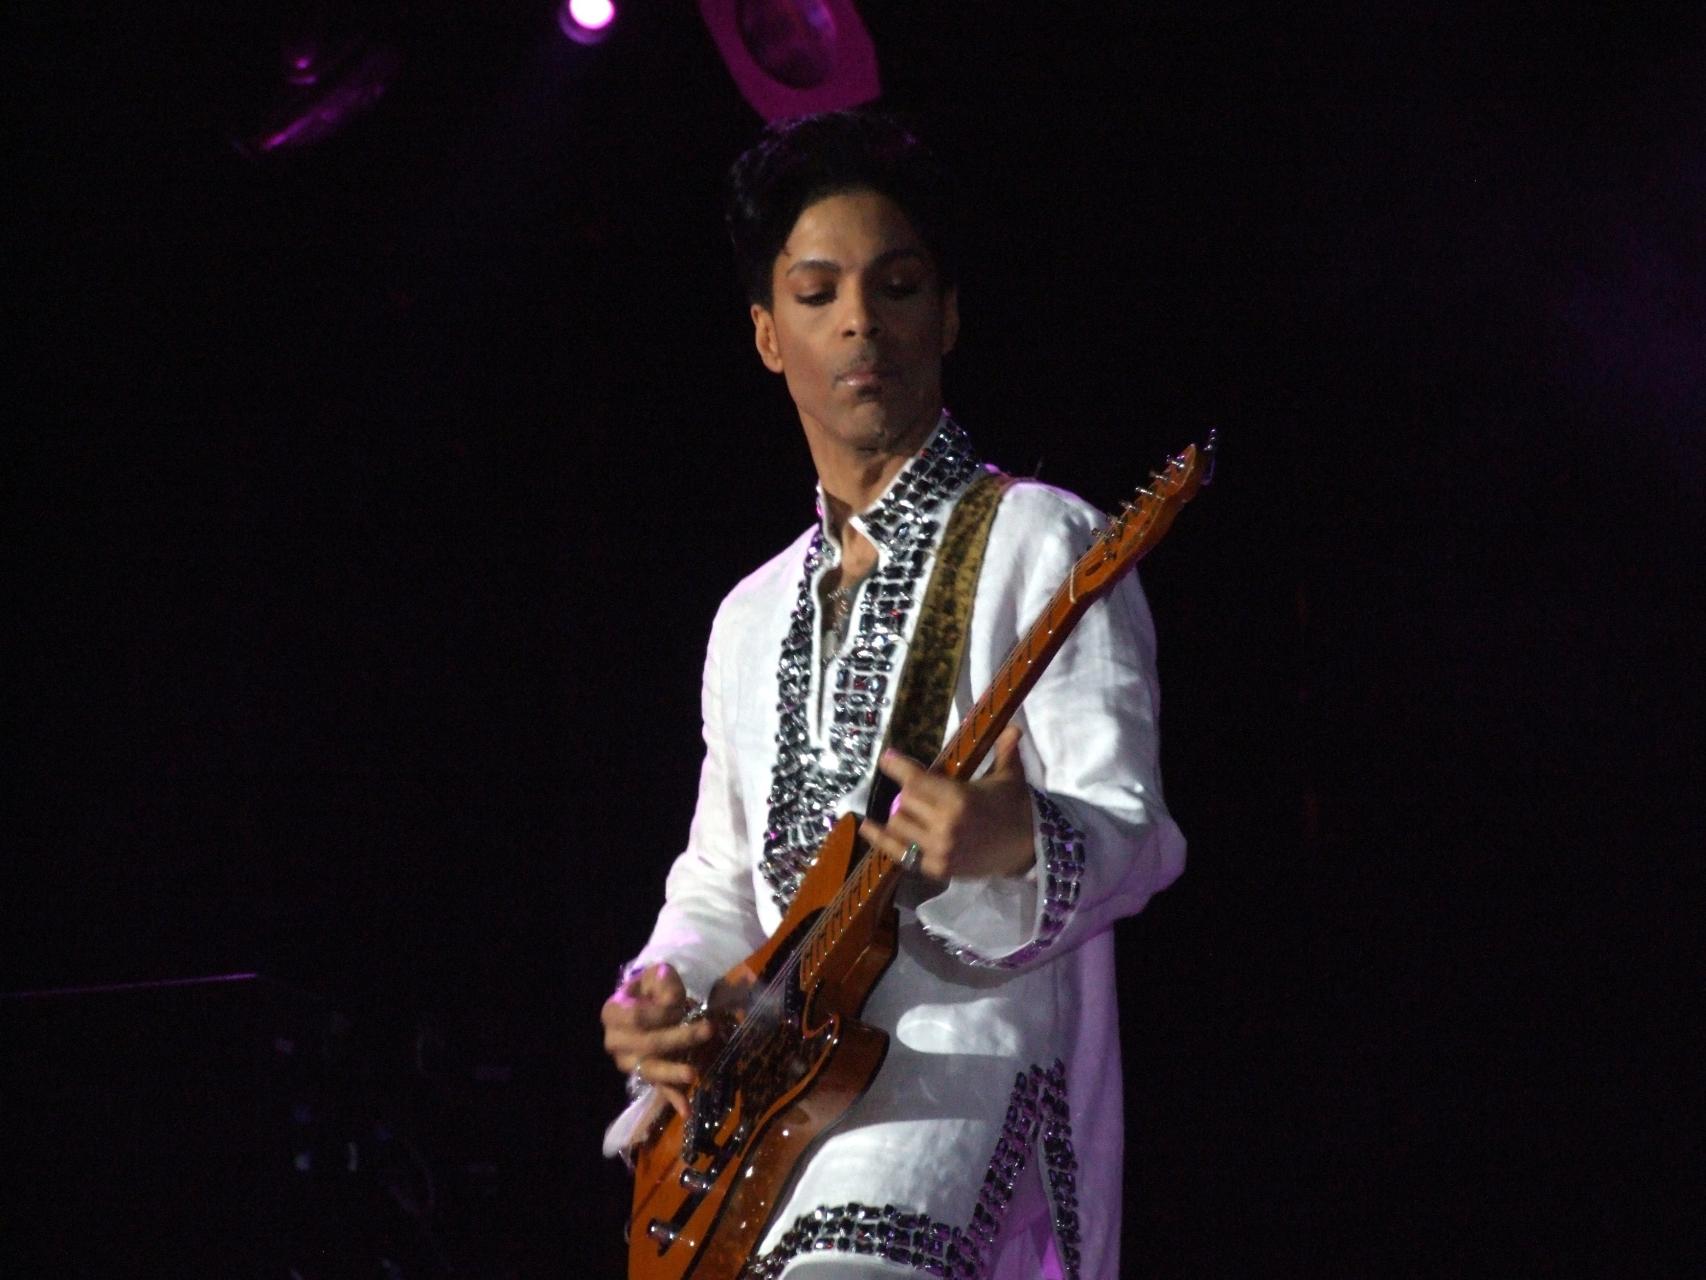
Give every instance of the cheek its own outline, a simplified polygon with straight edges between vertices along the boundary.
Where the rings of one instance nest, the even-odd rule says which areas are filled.
[[[800,335],[794,333],[784,340],[781,346],[785,367],[792,383],[795,374],[803,381],[811,379],[822,367],[823,362],[818,357],[812,344]]]
[[[934,309],[909,313],[902,321],[911,346],[920,352],[933,354],[938,351],[945,332],[943,316]]]
[[[793,400],[808,402],[813,399],[816,385],[813,368],[809,361],[802,358],[799,352],[789,352],[783,367],[783,378]]]

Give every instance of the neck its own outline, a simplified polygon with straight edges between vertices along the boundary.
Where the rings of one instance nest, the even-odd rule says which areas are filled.
[[[831,533],[840,536],[849,515],[869,510],[903,467],[923,446],[939,418],[934,416],[904,437],[869,448],[854,448],[807,429],[807,440],[825,500],[825,512]]]

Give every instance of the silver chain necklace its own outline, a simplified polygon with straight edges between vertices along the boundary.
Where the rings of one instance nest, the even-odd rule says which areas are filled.
[[[841,648],[846,636],[851,617],[853,600],[860,582],[856,580],[839,586],[824,594],[823,639],[820,656],[821,665],[827,666]]]

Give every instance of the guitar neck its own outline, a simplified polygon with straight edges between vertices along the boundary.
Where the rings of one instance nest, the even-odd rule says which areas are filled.
[[[1011,649],[991,683],[930,766],[930,770],[959,780],[970,777],[1096,595],[1078,593],[1076,585],[1083,561],[1079,562],[1023,637]],[[866,805],[866,813],[885,817],[898,793],[898,784],[884,774],[878,774]]]
[[[1212,461],[1215,438],[1211,435],[1206,450],[1189,447],[1153,478],[1156,488],[1139,488],[1136,502],[1127,504],[1079,559],[1034,623],[1011,649],[989,685],[930,766],[931,771],[959,780],[969,779],[1087,609],[1110,590],[1166,534],[1178,512],[1204,482],[1203,463]],[[805,980],[812,983],[850,920],[871,907],[886,907],[899,880],[898,863],[867,850],[857,861],[836,899],[800,950]],[[898,786],[880,773],[872,789],[866,812],[886,819]]]
[[[1089,606],[1108,592],[1164,536],[1183,503],[1188,501],[1202,481],[1197,450],[1190,448],[1155,480],[1162,492],[1140,488],[1138,502],[1126,506],[1079,559],[1026,634],[1011,649],[989,685],[931,765],[931,771],[962,780],[970,777]]]
[[[1076,570],[1049,601],[1042,614],[1008,654],[988,688],[976,702],[932,764],[930,770],[958,780],[968,779],[975,771],[1030,690],[1034,686],[1094,597],[1079,596],[1074,588]]]
[[[1111,581],[1089,594],[1080,590],[1079,581],[1084,564],[1100,558],[1094,548],[1077,565],[1021,640],[1010,650],[992,682],[931,765],[931,770],[956,779],[969,778],[1090,604],[1109,588]],[[885,909],[901,878],[898,862],[867,849],[855,864],[831,908],[825,912],[800,950],[801,976],[806,986],[812,988],[848,923],[869,908]],[[879,773],[865,811],[886,818],[899,784]]]

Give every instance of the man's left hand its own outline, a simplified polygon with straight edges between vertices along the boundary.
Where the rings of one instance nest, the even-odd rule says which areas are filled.
[[[925,876],[942,881],[955,877],[991,877],[1023,874],[1034,862],[1031,793],[1018,755],[1019,729],[1010,725],[996,740],[992,767],[984,776],[967,783],[929,772],[923,764],[895,751],[884,752],[878,768],[902,787],[886,824],[867,818],[860,826],[860,835],[875,849],[898,862],[914,842],[921,854],[917,869]]]

